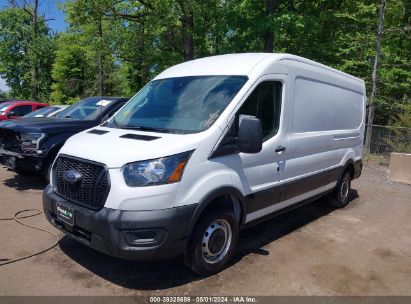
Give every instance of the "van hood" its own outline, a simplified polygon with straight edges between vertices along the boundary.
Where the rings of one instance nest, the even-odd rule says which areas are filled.
[[[46,133],[57,133],[69,131],[72,132],[78,132],[82,130],[87,129],[93,126],[96,122],[89,120],[84,120],[64,118],[42,117],[38,118],[24,118],[17,120],[11,120],[5,121],[0,123],[0,128],[4,128],[12,130],[16,132],[23,133],[31,132]]]
[[[119,168],[128,163],[164,157],[197,149],[201,141],[206,136],[202,133],[192,134],[177,134],[150,132],[102,127],[96,127],[77,134],[71,137],[60,150],[60,154],[64,154],[89,160],[105,164],[109,168]]]

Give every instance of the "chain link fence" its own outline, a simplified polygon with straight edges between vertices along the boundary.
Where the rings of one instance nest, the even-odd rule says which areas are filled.
[[[406,128],[390,126],[372,125],[372,132],[370,144],[370,154],[380,156],[385,158],[389,158],[391,152],[407,153],[411,153],[411,128]]]

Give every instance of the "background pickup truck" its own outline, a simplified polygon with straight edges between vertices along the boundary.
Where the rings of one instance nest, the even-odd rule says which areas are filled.
[[[58,152],[68,138],[77,133],[100,124],[107,119],[129,100],[129,98],[103,97],[91,97],[84,99],[62,111],[53,117],[31,118],[19,120],[11,120],[0,123],[0,163],[19,174],[35,173],[40,174],[48,179],[50,168]]]

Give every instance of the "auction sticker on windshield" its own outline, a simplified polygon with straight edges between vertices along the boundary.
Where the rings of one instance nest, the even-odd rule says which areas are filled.
[[[109,105],[112,101],[108,100],[101,100],[97,102],[96,105],[105,107],[105,106]]]

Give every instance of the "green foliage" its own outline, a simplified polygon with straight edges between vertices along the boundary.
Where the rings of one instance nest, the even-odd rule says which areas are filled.
[[[7,93],[2,91],[1,89],[0,92],[0,100],[5,99],[7,97]]]
[[[30,63],[26,55],[28,47],[30,43],[28,37],[30,37],[30,21],[24,11],[13,9],[8,9],[0,12],[0,75],[5,79],[13,94],[17,97],[26,97],[30,96],[29,86],[30,84]]]
[[[97,95],[100,93],[100,81],[103,81],[103,95],[126,95],[130,92],[127,81],[124,74],[125,67],[119,63],[115,55],[116,50],[112,48],[113,40],[117,35],[114,29],[115,25],[110,19],[104,18],[105,5],[111,1],[90,1],[80,0],[78,1],[67,2],[64,8],[70,27],[67,34],[63,34],[58,40],[58,46],[56,54],[56,61],[53,67],[53,77],[54,83],[52,87],[52,100],[56,103],[69,102],[86,96]],[[99,78],[101,72],[102,79]]]
[[[38,35],[34,37],[31,22],[31,17],[23,9],[17,8],[8,8],[0,11],[0,74],[6,81],[11,90],[10,95],[19,98],[37,98],[43,101],[47,101],[50,95],[51,75],[51,68],[54,58],[54,39],[46,25],[43,18],[41,16],[38,28]],[[39,71],[37,79],[32,84],[31,72],[34,67]],[[32,96],[31,86],[37,86],[38,96]]]
[[[276,0],[273,15],[267,12],[267,1],[243,0],[140,0],[136,1],[116,0],[68,0],[62,5],[69,26],[66,33],[62,33],[57,37],[50,35],[45,23],[40,23],[40,38],[33,44],[30,19],[23,11],[16,9],[6,9],[0,12],[0,73],[6,80],[16,98],[30,96],[31,69],[37,65],[41,71],[37,80],[40,90],[45,98],[50,91],[52,102],[66,103],[81,97],[99,94],[102,90],[105,95],[133,95],[148,81],[167,67],[183,61],[213,55],[243,52],[263,52],[267,31],[274,35],[274,51],[296,54],[328,65],[364,79],[370,93],[372,67],[374,59],[380,0],[331,0],[297,1]],[[411,101],[411,0],[388,0],[380,64],[378,74],[378,89],[376,98],[375,123],[385,125],[399,123],[403,106]],[[50,73],[51,63],[53,70],[51,79]],[[51,91],[49,82],[53,82]]]
[[[402,106],[399,114],[397,114],[396,121],[395,125],[392,128],[392,135],[387,140],[387,142],[390,146],[393,152],[406,153],[411,153],[411,102]]]
[[[53,67],[52,73],[53,81],[51,98],[54,103],[61,104],[70,103],[88,95],[88,88],[93,85],[93,73],[88,53],[86,48],[78,43],[78,35],[74,34],[62,34],[57,41],[57,45],[56,58]]]
[[[402,111],[403,106],[411,101],[411,5],[411,0],[404,0],[400,1],[389,1],[386,18],[386,29],[384,33],[381,65],[379,73],[379,80],[378,84],[379,88],[377,95],[378,100],[377,107],[377,112],[384,123],[389,124],[395,123],[397,115]]]
[[[400,113],[397,116],[395,126],[400,127],[408,128],[411,129],[411,103],[410,103],[403,105],[403,106]]]

